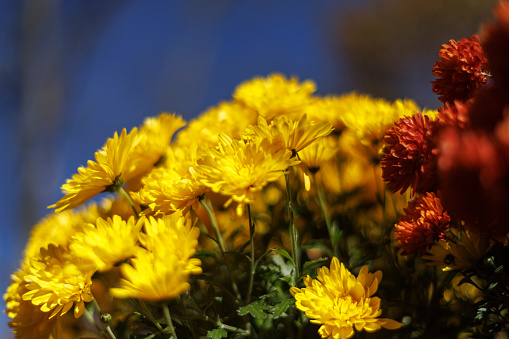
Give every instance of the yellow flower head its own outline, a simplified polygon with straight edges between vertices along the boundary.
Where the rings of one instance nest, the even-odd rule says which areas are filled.
[[[6,302],[6,312],[8,317],[12,319],[9,324],[9,327],[13,328],[13,334],[20,339],[48,339],[52,334],[54,338],[57,338],[58,326],[55,326],[57,322],[57,317],[50,318],[50,313],[41,311],[38,306],[32,304],[32,302],[23,300],[22,295],[28,291],[24,279],[25,272],[19,271],[11,275],[12,282],[4,295],[4,299]]]
[[[75,234],[71,239],[69,244],[70,252],[74,257],[82,259],[78,266],[83,269],[92,269],[100,271],[106,271],[110,269],[117,263],[134,255],[137,248],[138,235],[144,222],[144,218],[140,218],[137,222],[133,216],[126,221],[117,215],[112,218],[104,219],[98,218],[95,225],[90,223],[83,226],[83,231]]]
[[[375,99],[365,95],[361,95],[354,93],[349,93],[338,98],[343,102],[345,111],[341,115],[346,128],[355,133],[360,143],[372,151],[374,157],[377,155],[381,147],[381,142],[385,133],[396,121],[405,116],[410,116],[420,111],[419,107],[412,100],[397,100],[392,103],[382,99]]]
[[[352,337],[356,331],[364,330],[368,332],[374,332],[382,328],[397,329],[403,325],[399,322],[385,318],[378,318],[382,312],[380,308],[380,298],[371,296],[377,291],[378,285],[382,277],[382,272],[378,271],[373,274],[369,273],[366,265],[362,267],[357,278],[349,272],[337,258],[333,258],[329,269],[325,267],[318,269],[317,279],[313,279],[309,276],[303,279],[306,287],[301,289],[292,287],[290,291],[296,300],[296,306],[310,318],[312,323],[322,324],[318,332],[322,338],[332,338],[336,339]]]
[[[298,160],[291,157],[291,152],[284,149],[278,152],[269,152],[261,146],[263,141],[260,137],[248,141],[234,140],[224,134],[220,134],[220,142],[217,149],[209,149],[207,155],[198,160],[196,170],[202,183],[213,191],[231,197],[226,204],[235,201],[241,204],[254,202],[254,192],[262,189],[267,183],[276,181],[288,167],[297,164]]]
[[[161,214],[172,213],[186,208],[197,202],[198,197],[204,194],[206,189],[197,179],[195,173],[192,169],[196,164],[196,160],[201,152],[196,145],[189,147],[173,147],[169,148],[166,154],[166,160],[165,165],[155,169],[142,179],[143,186],[139,192],[133,194],[133,198],[141,204],[149,207],[150,211],[154,211],[156,215]]]
[[[37,257],[40,253],[40,248],[46,248],[50,243],[57,246],[61,245],[66,247],[70,238],[76,233],[81,231],[85,223],[90,222],[94,222],[100,214],[95,203],[87,207],[79,210],[67,210],[60,213],[51,213],[35,225],[32,230],[24,251],[24,258]]]
[[[303,164],[311,171],[316,171],[320,168],[322,164],[327,162],[334,158],[336,154],[337,150],[337,138],[329,136],[328,137],[324,137],[317,140],[299,152],[299,156]]]
[[[258,119],[258,125],[254,126],[250,126],[243,132],[243,137],[248,140],[255,137],[263,138],[265,142],[270,144],[273,151],[278,151],[283,149],[292,151],[293,155],[306,147],[318,138],[326,136],[330,134],[332,130],[332,125],[328,122],[323,121],[319,122],[308,122],[305,114],[297,121],[293,121],[284,116],[277,117],[269,124],[261,115]]]
[[[156,117],[149,117],[145,119],[143,124],[139,129],[137,146],[133,151],[132,159],[136,164],[136,170],[133,176],[138,175],[150,170],[152,166],[160,160],[164,156],[166,151],[169,146],[173,136],[176,131],[186,125],[186,123],[181,117],[174,114],[163,113]]]
[[[240,133],[247,127],[252,124],[256,123],[256,119],[258,115],[254,110],[237,102],[223,102],[218,105],[210,108],[199,116],[198,118],[191,121],[188,126],[177,134],[176,144],[180,146],[187,147],[198,144],[199,145],[215,146],[219,141],[219,134],[224,133],[230,136],[234,139],[240,139]]]
[[[334,129],[334,132],[337,133],[341,132],[345,126],[342,118],[342,114],[348,109],[348,102],[337,96],[327,96],[323,97],[316,97],[316,100],[305,110],[309,120],[314,121],[326,121],[331,123]]]
[[[26,273],[24,277],[28,291],[22,295],[22,299],[26,301],[30,301],[44,312],[51,312],[50,319],[58,314],[63,315],[72,308],[74,303],[74,316],[77,318],[83,314],[84,308],[84,303],[92,301],[93,297],[90,293],[91,277],[94,271],[82,271],[76,267],[75,262],[79,260],[70,256],[64,247],[50,244],[47,249],[41,249],[40,256],[35,258],[29,258],[26,263],[24,270]]]
[[[111,294],[118,298],[138,298],[147,300],[158,301],[173,298],[189,289],[188,275],[202,273],[200,260],[192,257],[195,253],[198,243],[199,229],[193,226],[191,221],[177,212],[160,219],[148,218],[145,223],[146,234],[140,234],[140,241],[143,246],[137,253],[135,258],[130,260],[130,265],[122,264],[121,271],[123,276],[120,287],[110,289]]]
[[[436,243],[429,251],[428,255],[423,256],[423,259],[427,260],[429,265],[444,265],[442,271],[461,270],[467,270],[476,266],[480,259],[484,257],[487,252],[491,247],[488,237],[484,234],[474,233],[467,231],[462,232],[455,229],[450,229],[449,232],[451,238],[446,241],[442,240]]]
[[[125,182],[133,177],[136,173],[136,165],[131,156],[134,148],[138,140],[136,139],[137,129],[135,128],[128,134],[124,128],[120,136],[115,132],[114,137],[107,140],[106,144],[102,149],[95,153],[96,162],[89,160],[86,167],[82,167],[78,168],[78,174],[73,175],[72,179],[67,179],[67,182],[61,188],[66,195],[48,208],[56,208],[56,212],[60,212],[67,209],[76,207],[81,205],[91,198],[104,191],[111,191],[117,189]]]
[[[293,77],[286,79],[283,75],[275,73],[265,78],[260,77],[256,77],[239,85],[233,94],[234,99],[253,109],[259,114],[269,120],[276,116],[285,115],[291,117],[298,118],[302,114],[306,107],[315,100],[312,95],[316,90],[316,86],[314,82],[310,80],[299,83],[297,78]]]

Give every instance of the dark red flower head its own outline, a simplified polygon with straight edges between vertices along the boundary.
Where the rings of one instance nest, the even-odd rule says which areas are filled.
[[[509,220],[509,183],[508,160],[504,153],[502,145],[495,137],[481,130],[459,130],[450,128],[441,132],[439,140],[440,157],[438,163],[438,170],[440,181],[441,198],[445,207],[455,218],[466,221],[473,227],[482,227],[484,232],[488,232],[495,238],[506,234]]]
[[[396,236],[395,240],[399,242],[396,246],[402,248],[401,254],[406,255],[418,252],[418,256],[423,256],[427,250],[431,248],[434,243],[441,239],[445,239],[444,231],[450,227],[451,218],[443,208],[440,199],[433,193],[427,193],[426,195],[420,196],[411,202],[406,209],[396,225]]]
[[[439,78],[431,82],[433,92],[439,95],[439,101],[453,103],[455,100],[466,101],[472,97],[477,89],[485,85],[488,79],[487,72],[488,61],[479,37],[475,35],[457,42],[451,39],[448,44],[443,44],[439,52],[440,61],[435,63],[433,69],[433,75]]]
[[[464,102],[456,101],[453,103],[446,102],[443,107],[439,107],[438,110],[437,120],[440,126],[444,127],[447,126],[455,126],[461,129],[464,129],[470,126],[469,105],[470,101],[466,103]]]
[[[412,116],[402,118],[390,129],[386,133],[383,140],[384,146],[382,150],[382,177],[389,187],[395,192],[399,191],[403,194],[410,186],[412,197],[414,193],[423,193],[436,190],[438,183],[436,168],[437,159],[434,138],[437,123],[421,113],[418,113]]]

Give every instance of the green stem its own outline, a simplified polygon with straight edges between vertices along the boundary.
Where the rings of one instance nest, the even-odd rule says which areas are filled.
[[[109,325],[105,325],[105,327],[106,331],[111,338],[112,339],[116,339],[116,337],[112,331]]]
[[[251,211],[250,204],[247,204],[248,217],[249,221],[250,237],[250,277],[249,281],[247,294],[246,296],[245,305],[249,303],[252,291],[255,272],[255,264],[254,241],[255,225],[252,221]]]
[[[138,301],[146,316],[156,327],[157,329],[163,333],[167,333],[165,331],[159,323],[154,317],[146,304],[143,299],[139,299]]]
[[[172,335],[173,339],[177,339],[177,337],[172,321],[168,306],[165,302],[163,305],[163,313],[165,318],[168,323],[168,327],[170,332]]]
[[[334,256],[339,258],[339,251],[337,247],[339,240],[339,236],[336,235],[336,227],[333,226],[331,218],[327,208],[325,194],[323,190],[321,185],[319,185],[316,179],[316,174],[312,173],[313,178],[317,192],[319,203],[323,213],[328,231]]]
[[[91,325],[95,326],[98,331],[101,331],[100,327],[99,327],[95,321],[92,313],[86,308],[85,307],[83,315]]]
[[[225,255],[225,248],[226,250],[225,244],[216,219],[212,204],[208,198],[204,194],[198,198],[200,203],[206,211],[209,217],[210,221],[215,233],[219,248],[221,252],[222,257],[226,265],[230,279],[232,283],[232,287],[236,297],[239,302],[242,303],[242,297],[240,293],[235,279],[234,278],[230,264]]]
[[[204,195],[203,195],[198,198],[200,203],[204,208],[206,211],[208,215],[215,234],[216,235],[216,239],[218,243],[220,251],[224,254],[226,250],[224,240],[218,226],[217,220],[214,212],[213,207],[209,199]]]
[[[385,187],[383,182],[380,188],[380,186],[378,182],[379,177],[377,173],[377,164],[373,165],[373,171],[375,183],[377,191],[376,195],[377,199],[381,205],[382,209],[382,224],[385,230],[387,226],[386,204],[386,192]]]
[[[206,321],[219,327],[235,333],[238,333],[244,336],[248,336],[252,333],[250,331],[244,330],[239,328],[224,324],[219,320],[216,320],[212,319],[206,315],[201,307],[197,305],[197,304],[193,298],[189,293],[190,292],[186,292],[185,296],[190,300],[193,307],[203,318]]]
[[[139,219],[139,215],[130,196],[129,195],[123,188],[124,187],[120,187],[119,189],[119,193],[125,198],[131,207],[136,217],[136,219]]]
[[[295,273],[293,279],[293,283],[295,287],[299,276],[300,275],[299,270],[299,244],[298,233],[296,227],[294,223],[294,215],[292,199],[291,191],[289,174],[289,170],[285,173],[285,177],[287,192],[287,211],[289,218],[289,232],[291,248],[292,259],[295,265]]]

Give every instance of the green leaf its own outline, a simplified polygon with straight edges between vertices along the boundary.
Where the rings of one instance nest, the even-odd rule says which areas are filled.
[[[152,334],[143,338],[146,339],[151,339],[155,337],[156,335],[157,334]]]
[[[491,283],[488,287],[488,291],[490,291],[494,289],[498,284],[498,282],[493,282],[495,283]]]
[[[286,263],[281,255],[275,254],[272,255],[272,260],[274,264],[280,268],[281,273],[283,277],[292,277],[295,267],[292,260],[290,263]],[[282,250],[287,254],[288,255],[287,251]]]
[[[314,260],[305,262],[303,266],[301,276],[306,276],[316,268],[319,266],[323,266],[322,264],[323,262],[328,260],[328,258],[321,258]]]
[[[272,316],[276,319],[280,317],[288,308],[291,305],[295,302],[295,299],[291,298],[293,299],[287,299],[282,301],[275,305],[272,309],[273,311]]]
[[[239,308],[237,312],[241,316],[243,316],[249,313],[250,314],[255,318],[264,319],[267,317],[267,313],[265,311],[269,309],[269,307],[265,302],[261,301],[256,301],[246,306]]]
[[[273,249],[276,253],[290,260],[292,264],[294,264],[293,261],[292,257],[290,255],[286,250],[282,249]]]
[[[216,339],[227,338],[227,332],[226,330],[221,328],[218,328],[207,332],[207,337],[212,339]]]

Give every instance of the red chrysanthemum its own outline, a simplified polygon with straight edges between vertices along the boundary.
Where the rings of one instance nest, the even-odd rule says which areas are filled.
[[[509,160],[504,154],[503,140],[498,140],[492,135],[480,130],[459,130],[451,128],[444,130],[441,134],[438,142],[440,153],[438,164],[438,173],[440,180],[441,198],[446,209],[457,219],[464,220],[478,231],[487,232],[494,238],[498,239],[506,235],[508,231],[509,211],[507,207],[509,203]],[[500,125],[501,131],[504,125]]]
[[[411,186],[411,196],[415,193],[423,193],[436,190],[438,183],[436,168],[437,159],[434,140],[435,130],[437,126],[436,121],[430,120],[428,116],[418,113],[412,116],[402,118],[391,128],[386,133],[383,140],[384,146],[382,150],[382,177],[389,187],[395,192],[399,191],[403,193]]]
[[[431,82],[433,92],[440,95],[439,100],[443,102],[453,102],[456,100],[465,101],[469,99],[473,96],[477,89],[483,86],[487,83],[488,77],[486,74],[488,61],[484,49],[478,36],[475,35],[457,42],[451,39],[448,44],[443,44],[439,52],[440,61],[435,63],[433,69],[433,75],[439,78]]]
[[[436,119],[441,126],[455,126],[464,129],[470,126],[469,107],[470,107],[469,102],[465,103],[465,102],[456,101],[453,103],[446,102],[443,107],[438,107],[438,114]]]
[[[450,227],[450,217],[444,209],[440,200],[434,193],[426,193],[426,195],[421,196],[412,201],[404,211],[405,215],[401,216],[396,226],[397,230],[395,232],[396,236],[395,240],[399,242],[396,246],[402,248],[401,254],[406,255],[418,252],[418,256],[423,256],[427,250],[431,248],[434,243],[441,239],[445,239],[444,231]]]
[[[506,100],[509,92],[509,65],[507,61],[509,56],[509,1],[501,1],[494,7],[494,16],[497,20],[494,22],[488,22],[484,24],[481,30],[481,35],[483,43],[483,47],[489,60],[490,67],[490,72],[493,78],[493,82],[495,86],[502,90],[504,96]]]

